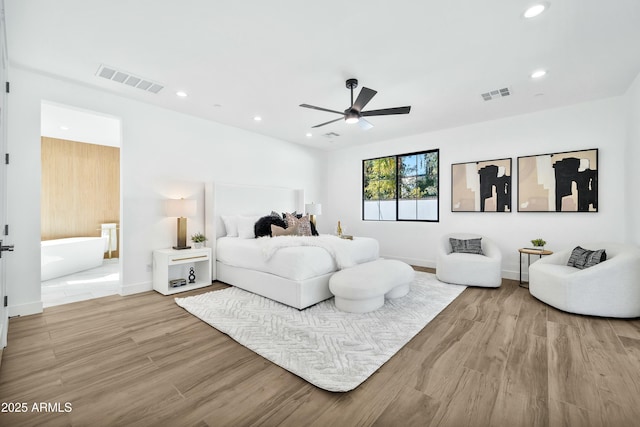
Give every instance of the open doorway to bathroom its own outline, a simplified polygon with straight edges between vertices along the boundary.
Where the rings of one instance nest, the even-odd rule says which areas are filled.
[[[116,294],[120,291],[120,214],[121,210],[120,171],[121,122],[118,118],[55,103],[43,101],[41,105],[41,149],[42,165],[41,208],[41,270],[43,307],[47,307]]]

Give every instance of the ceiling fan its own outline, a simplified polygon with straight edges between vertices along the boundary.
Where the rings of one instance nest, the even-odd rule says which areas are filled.
[[[343,119],[348,123],[358,123],[361,128],[366,130],[374,126],[363,117],[387,115],[406,114],[410,112],[411,106],[400,107],[363,111],[362,110],[369,102],[376,95],[377,91],[363,87],[354,103],[353,91],[358,85],[358,80],[353,78],[346,80],[346,86],[351,92],[351,106],[342,112],[306,104],[301,104],[300,107],[309,108],[339,114],[343,117],[341,117],[312,127],[315,128],[320,127]]]

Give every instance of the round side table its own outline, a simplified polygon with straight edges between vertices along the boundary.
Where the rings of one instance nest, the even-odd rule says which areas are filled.
[[[518,249],[520,256],[519,286],[526,288],[528,288],[528,284],[526,287],[523,283],[522,278],[522,255],[526,253],[528,261],[527,272],[531,262],[529,257],[532,255],[538,255],[540,259],[544,256],[553,254],[553,252],[549,250],[530,248],[521,248]]]

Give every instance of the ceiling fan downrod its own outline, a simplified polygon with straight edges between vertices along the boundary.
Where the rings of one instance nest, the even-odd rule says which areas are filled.
[[[350,88],[351,98],[351,106],[352,108],[354,103],[353,92],[356,87],[357,89],[358,84],[358,80],[354,78],[353,78],[346,80],[346,86],[349,90]]]

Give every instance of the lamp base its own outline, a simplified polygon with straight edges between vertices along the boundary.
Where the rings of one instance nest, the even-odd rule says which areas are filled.
[[[187,232],[187,218],[183,217],[179,217],[177,220],[177,245],[172,247],[173,249],[180,250],[186,249],[190,249],[191,247],[187,245],[187,240],[186,236]]]
[[[173,246],[172,248],[176,250],[192,249],[191,248],[191,246]]]

